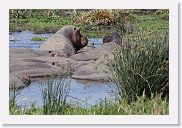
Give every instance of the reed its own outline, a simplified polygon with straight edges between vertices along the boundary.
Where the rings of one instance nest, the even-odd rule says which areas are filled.
[[[64,114],[64,113],[69,106],[67,103],[67,99],[70,88],[69,89],[70,81],[71,80],[67,80],[64,78],[60,78],[60,80],[48,80],[47,82],[43,83],[42,84],[42,93],[43,109],[43,114],[48,115],[60,114]]]
[[[122,46],[118,47],[113,53],[114,58],[114,62],[111,63],[111,67],[113,72],[112,75],[112,80],[116,85],[116,89],[119,100],[125,99],[130,103],[137,100],[137,96],[141,96],[144,94],[149,98],[153,98],[160,93],[164,98],[169,96],[169,55],[169,41],[168,32],[165,31],[149,32],[137,30],[133,33],[129,35],[125,35]]]

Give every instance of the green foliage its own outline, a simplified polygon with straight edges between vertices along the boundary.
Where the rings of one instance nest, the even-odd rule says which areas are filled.
[[[148,30],[167,29],[168,27],[168,18],[169,14],[167,11],[163,10],[142,10],[144,11],[138,10],[126,10],[128,9],[122,10],[94,10],[90,9],[68,10],[61,10],[56,9],[52,10],[44,9],[11,9],[10,12],[10,31],[14,31],[27,30],[34,31],[38,33],[55,32],[63,26],[68,24],[72,24],[76,26],[81,28],[81,30],[88,38],[97,37],[102,37],[108,33],[116,32],[116,31],[124,35],[125,33],[132,32],[132,28],[135,27],[141,27],[144,29]]]
[[[153,97],[160,93],[161,93],[164,98],[169,96],[168,88],[169,90],[169,57],[169,37],[168,32],[159,31],[157,32],[149,32],[143,31],[141,34],[139,30],[134,33],[123,37],[123,42],[122,46],[117,49],[113,52],[114,58],[111,66],[113,71],[113,75],[112,80],[117,86],[116,88],[118,93],[119,100],[126,99],[130,103],[137,100],[137,97],[145,94],[148,98]]]
[[[145,115],[143,114],[150,115],[164,115],[169,114],[169,106],[168,99],[166,98],[162,98],[161,95],[157,95],[151,99],[152,98],[148,98],[143,94],[142,96],[138,96],[136,100],[130,103],[128,103],[128,99],[123,98],[120,102],[114,101],[113,102],[105,100],[94,106],[84,108],[78,105],[79,104],[74,104],[74,106],[69,105],[68,101],[67,103],[67,98],[69,90],[69,81],[65,81],[64,77],[61,80],[55,81],[49,80],[45,83],[41,83],[42,97],[43,103],[43,107],[37,107],[35,106],[35,102],[32,102],[31,106],[27,108],[22,108],[16,104],[19,102],[15,100],[18,93],[18,90],[14,90],[11,94],[13,95],[10,97],[10,106],[9,110],[11,115]],[[43,85],[46,84],[46,87]]]
[[[114,103],[110,102],[104,103],[106,102],[100,102],[100,104],[93,106],[89,108],[83,108],[78,106],[74,107],[69,107],[66,109],[64,109],[64,113],[55,113],[53,114],[60,115],[168,115],[169,113],[169,104],[166,98],[164,99],[163,99],[159,96],[156,97],[151,100],[151,99],[144,97],[146,96],[142,96],[137,98],[138,100],[130,104],[124,99],[119,103]],[[26,114],[31,115],[46,115],[43,108],[38,108],[33,105],[31,107],[24,109],[20,108],[20,107],[15,109],[17,110],[13,113],[10,114],[14,114],[18,115],[20,114],[22,115]]]
[[[69,87],[70,83],[63,78],[64,79],[60,79],[60,81],[56,81],[54,80],[48,81],[45,83],[43,84],[47,85],[47,88],[43,88],[42,91],[43,108],[43,114],[48,115],[60,114],[60,115],[65,113],[66,109],[69,107],[67,103],[65,102],[67,102],[67,98],[69,91]]]
[[[19,93],[17,89],[15,88],[13,88],[11,93],[9,93],[9,113],[12,114],[20,114],[21,112],[21,110],[19,106],[17,105],[16,98],[17,97]]]
[[[30,40],[35,41],[43,41],[47,40],[47,37],[34,37]]]

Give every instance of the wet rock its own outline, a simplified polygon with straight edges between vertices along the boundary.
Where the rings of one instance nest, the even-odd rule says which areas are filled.
[[[102,66],[98,66],[98,65],[91,63],[93,64],[90,64],[83,66],[79,68],[73,73],[72,78],[78,79],[89,80],[96,80],[103,81],[107,81],[109,77],[109,72],[107,72],[108,70],[106,71],[105,69],[104,71]]]
[[[72,74],[72,77],[76,79],[95,80],[106,81],[109,79],[110,73],[109,62],[112,61],[113,56],[112,55],[112,50],[119,45],[119,44],[112,42],[111,43],[107,43],[102,45],[102,46],[95,48],[88,48],[86,47],[82,49],[80,53],[73,55],[69,58],[56,56],[52,56],[50,55],[52,54],[47,51],[36,50],[28,49],[17,49],[19,48],[14,49],[10,48],[10,60],[9,69],[10,76],[9,85],[11,89],[14,86],[18,87],[22,87],[29,83],[35,78],[43,77],[47,76],[58,75]]]
[[[29,81],[31,81],[31,79],[37,77],[41,77],[55,75],[60,75],[64,74],[69,73],[73,70],[74,70],[74,65],[76,65],[76,63],[75,61],[68,58],[60,57],[52,57],[46,54],[42,54],[41,52],[34,52],[34,50],[28,49],[21,49],[15,48],[17,49],[11,49],[11,47],[9,51],[10,51],[9,68],[10,78],[9,82],[10,84],[10,88],[16,85],[18,87],[25,86],[27,80]],[[26,81],[26,77],[24,76],[30,77],[29,80],[27,79]]]
[[[31,82],[30,77],[28,75],[15,73],[14,74],[10,74],[9,77],[10,81],[9,82],[9,88],[14,88],[18,89],[19,88],[23,88],[25,86],[30,84]]]
[[[83,65],[76,69],[75,70],[73,73],[72,77],[76,79],[91,80],[108,81],[110,76],[110,69],[109,64],[112,60],[113,59],[112,50],[119,45],[111,41],[111,43],[105,44],[100,47],[87,51],[89,52],[84,52],[73,56],[71,57],[77,58],[74,60],[78,61],[82,60],[87,62],[88,60],[92,61],[90,63]]]

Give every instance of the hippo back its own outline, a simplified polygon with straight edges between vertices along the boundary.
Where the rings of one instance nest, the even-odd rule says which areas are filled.
[[[59,30],[53,35],[44,43],[41,45],[40,50],[49,51],[56,51],[60,52],[60,54],[64,55],[69,56],[73,55],[75,52],[75,50],[70,38],[71,38],[71,33],[74,27],[75,26],[70,25],[66,25],[68,26],[65,26]]]

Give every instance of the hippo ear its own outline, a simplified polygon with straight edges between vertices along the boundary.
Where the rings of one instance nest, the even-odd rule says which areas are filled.
[[[75,31],[78,29],[75,27],[72,29]]]

